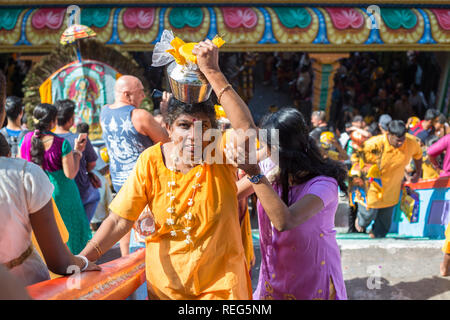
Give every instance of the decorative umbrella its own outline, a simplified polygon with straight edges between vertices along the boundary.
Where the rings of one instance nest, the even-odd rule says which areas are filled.
[[[60,41],[60,43],[64,45],[73,43],[77,40],[87,38],[95,37],[96,33],[90,28],[84,25],[77,24],[73,24],[66,29],[61,36]]]
[[[61,36],[60,41],[62,45],[72,44],[72,43],[76,42],[76,53],[79,61],[82,60],[80,48],[79,44],[77,40],[94,37],[97,35],[92,29],[87,26],[80,24],[80,8],[74,5],[68,6],[67,12],[70,13],[69,18],[69,24],[68,22],[69,27],[65,30]]]

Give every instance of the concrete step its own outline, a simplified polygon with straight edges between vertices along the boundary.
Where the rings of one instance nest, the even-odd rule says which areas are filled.
[[[394,238],[397,236],[389,233],[387,239],[370,239],[367,235],[359,234],[350,235],[344,234],[338,234],[337,239],[340,249],[343,274],[349,300],[436,300],[450,300],[450,277],[440,277],[439,272],[439,266],[443,258],[442,248],[444,240],[431,240],[415,238],[406,239]],[[254,246],[257,259],[256,266],[252,271],[252,280],[253,288],[256,288],[260,262],[260,251],[257,230],[254,230]]]
[[[427,240],[371,239],[367,240],[343,239],[337,239],[340,248],[343,273],[349,300],[427,300],[431,299],[444,300],[450,299],[450,277],[440,277],[439,267],[444,255],[441,250],[444,240]]]
[[[349,300],[450,300],[450,277],[439,277],[439,266],[444,256],[441,250],[444,240],[430,240],[417,238],[403,239],[391,233],[386,239],[370,239],[367,235],[338,233],[337,239],[340,249],[343,274]],[[256,261],[255,267],[251,270],[253,291],[255,291],[258,279],[261,260],[258,235],[258,230],[253,230]],[[98,262],[100,264],[120,257],[119,245],[115,244]]]

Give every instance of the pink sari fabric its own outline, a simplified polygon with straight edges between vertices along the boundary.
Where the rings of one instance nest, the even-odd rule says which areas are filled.
[[[289,205],[293,204],[307,194],[314,194],[324,201],[324,209],[304,223],[291,230],[280,232],[273,227],[264,209],[258,200],[258,212],[260,233],[261,267],[257,289],[254,293],[254,299],[275,299],[280,300],[295,299],[299,300],[326,299],[330,298],[330,279],[332,279],[336,293],[335,300],[346,300],[347,296],[342,272],[339,248],[336,240],[334,226],[334,219],[338,203],[338,186],[335,179],[323,176],[318,176],[303,184],[291,187],[289,197]],[[263,172],[267,173],[274,165],[269,158],[260,163]],[[274,184],[275,191],[281,196],[281,188]]]
[[[65,139],[53,135],[54,137],[53,143],[49,149],[45,151],[44,156],[44,160],[42,166],[45,171],[49,172],[53,172],[58,170],[62,170],[62,145]],[[22,143],[20,148],[21,154],[21,158],[26,160],[32,162],[31,157],[31,143],[34,133],[35,132],[30,132],[25,135]]]

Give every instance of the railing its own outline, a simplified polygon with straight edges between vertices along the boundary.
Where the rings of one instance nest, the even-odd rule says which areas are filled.
[[[141,285],[145,282],[145,249],[141,249],[129,255],[100,265],[103,270],[99,271],[85,272],[75,275],[58,278],[41,282],[27,287],[28,292],[33,299],[40,300],[121,300],[128,298]]]
[[[445,239],[445,230],[450,220],[449,214],[450,194],[450,177],[440,177],[436,179],[422,180],[416,183],[406,184],[419,195],[420,202],[417,220],[413,223],[406,219],[402,219],[392,225],[391,230],[396,228],[396,233],[406,236],[425,237],[433,239]]]
[[[425,189],[446,188],[450,188],[450,177],[438,177],[440,178],[425,180],[420,180],[419,182],[406,184],[404,184],[408,186],[412,189]]]

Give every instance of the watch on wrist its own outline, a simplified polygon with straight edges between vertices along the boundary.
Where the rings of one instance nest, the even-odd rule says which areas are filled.
[[[260,181],[264,176],[264,174],[256,174],[258,175],[249,176],[247,177],[251,183],[256,184],[260,183]]]

